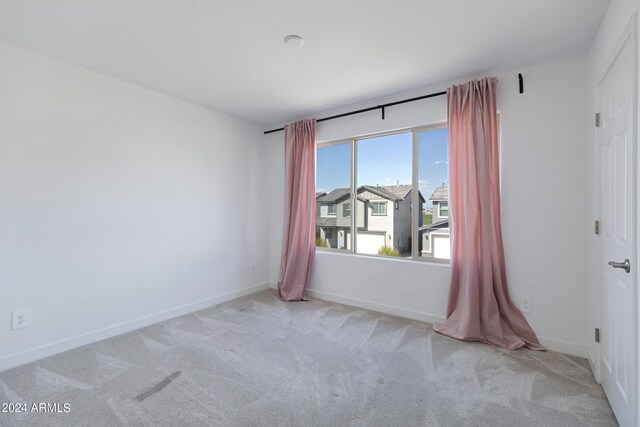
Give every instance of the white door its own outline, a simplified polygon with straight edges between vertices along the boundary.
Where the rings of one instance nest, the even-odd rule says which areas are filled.
[[[599,163],[599,200],[600,220],[599,259],[601,275],[601,347],[600,368],[602,385],[620,425],[625,427],[634,425],[636,407],[637,332],[635,276],[639,266],[634,263],[635,230],[634,207],[636,201],[634,190],[635,147],[633,126],[634,104],[634,58],[630,36],[622,47],[599,86],[598,93],[600,124],[597,135]]]

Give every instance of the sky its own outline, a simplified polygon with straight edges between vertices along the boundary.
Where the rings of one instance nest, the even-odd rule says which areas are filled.
[[[397,134],[358,140],[357,185],[380,185],[411,184],[412,170],[412,132],[406,132]],[[443,184],[448,185],[448,166],[447,143],[448,133],[446,128],[418,132],[419,156],[418,175],[420,191],[427,201],[424,207],[432,207],[428,200],[435,188]],[[350,188],[350,143],[319,147],[317,152],[316,183],[316,191],[329,192],[336,188]]]

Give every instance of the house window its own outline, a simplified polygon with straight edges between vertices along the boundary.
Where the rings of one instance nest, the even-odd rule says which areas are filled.
[[[351,214],[351,203],[344,203],[343,208],[343,217],[349,217]]]
[[[439,217],[442,218],[448,218],[449,215],[448,202],[440,202],[439,205]]]
[[[439,125],[405,131],[317,144],[317,210],[317,224],[326,230],[331,227],[342,232],[336,232],[330,246],[352,253],[418,259],[433,259],[434,253],[445,254],[444,250],[434,251],[433,232],[448,239],[448,210],[446,206],[448,194],[448,134],[446,126]],[[439,217],[438,224],[431,224],[434,217]],[[438,203],[443,201],[446,207],[440,208]]]
[[[383,215],[387,215],[387,209],[386,211],[387,206],[387,202],[372,202],[372,215],[378,215],[382,216]]]

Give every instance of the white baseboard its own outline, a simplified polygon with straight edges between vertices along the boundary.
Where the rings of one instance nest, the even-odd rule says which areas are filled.
[[[440,315],[403,308],[340,295],[307,289],[307,295],[324,300],[374,311],[405,318],[431,323],[437,323],[442,321],[446,318]],[[570,355],[582,357],[586,358],[588,354],[587,347],[576,343],[569,342],[543,337],[539,337],[540,342],[549,350]]]
[[[269,283],[264,283],[213,297],[191,303],[110,326],[49,343],[26,350],[0,357],[0,372],[9,369],[47,357],[89,344],[119,335],[157,323],[197,311],[264,290],[269,288]]]
[[[584,358],[588,358],[588,351],[587,346],[576,343],[559,340],[545,337],[537,337],[542,345],[549,350],[556,352]]]
[[[352,306],[395,316],[417,320],[429,323],[437,323],[442,321],[446,318],[443,316],[399,307],[355,298],[342,296],[335,294],[308,289],[305,292],[310,296],[320,299]]]
[[[600,374],[597,363],[594,359],[592,354],[588,351],[588,354],[587,359],[593,375],[597,383],[600,383]]]

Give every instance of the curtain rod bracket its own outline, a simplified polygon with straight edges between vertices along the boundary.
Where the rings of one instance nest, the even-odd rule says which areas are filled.
[[[381,106],[381,114],[382,120],[385,120],[385,107],[383,106]]]
[[[523,77],[521,73],[518,74],[519,84],[519,92],[521,95],[524,91],[523,84]]]

